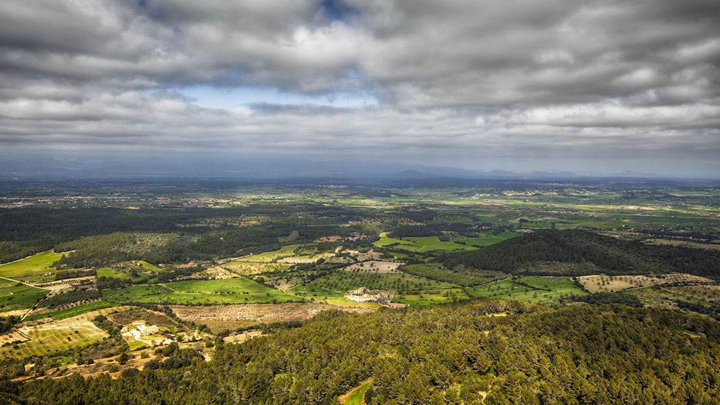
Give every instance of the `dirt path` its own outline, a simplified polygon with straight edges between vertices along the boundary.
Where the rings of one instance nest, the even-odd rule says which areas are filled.
[[[480,395],[481,399],[481,403],[484,404],[487,397],[489,393],[489,391],[479,391],[478,394]]]
[[[364,399],[364,395],[370,387],[374,379],[370,378],[361,382],[359,385],[338,398],[340,404],[345,405],[367,405]]]
[[[47,291],[47,288],[44,288],[36,286],[32,284],[27,283],[22,281],[9,278],[2,276],[0,276],[1,279],[4,279],[9,281],[23,284],[30,287],[41,289],[46,289]]]

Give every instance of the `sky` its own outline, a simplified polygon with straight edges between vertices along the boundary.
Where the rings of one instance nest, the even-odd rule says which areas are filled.
[[[614,173],[629,170],[672,176],[720,178],[720,0],[242,0],[3,0],[0,10],[0,160],[25,156],[124,157],[183,156],[356,161],[360,159],[488,170]]]

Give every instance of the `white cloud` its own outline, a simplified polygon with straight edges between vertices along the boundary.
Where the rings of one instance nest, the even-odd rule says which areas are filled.
[[[384,154],[404,159],[459,155],[465,163],[475,156],[583,155],[602,151],[611,167],[612,158],[640,145],[656,154],[716,162],[720,145],[720,85],[720,4],[713,0],[546,1],[516,0],[505,2],[466,0],[339,0],[348,11],[342,16],[327,12],[319,0],[274,0],[210,1],[150,0],[140,3],[115,0],[6,0],[0,10],[0,146],[38,145],[58,149],[115,147],[149,149],[248,150]],[[215,103],[182,97],[198,86],[245,93],[238,103]],[[276,94],[253,106],[251,89],[269,89]]]

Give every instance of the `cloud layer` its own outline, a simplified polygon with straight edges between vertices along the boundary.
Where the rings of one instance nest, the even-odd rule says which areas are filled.
[[[0,146],[8,152],[32,149],[130,152],[137,150],[257,153],[292,153],[313,156],[369,156],[413,162],[462,165],[471,168],[493,168],[503,162],[529,169],[580,169],[577,162],[593,162],[595,168],[647,169],[661,172],[709,175],[720,166],[720,2],[710,0],[494,1],[463,0],[261,0],[188,2],[179,0],[6,0],[0,10]],[[220,108],[190,96],[196,86],[251,94],[258,89],[269,89],[281,94],[273,104],[249,102]],[[333,103],[341,96],[369,102]]]

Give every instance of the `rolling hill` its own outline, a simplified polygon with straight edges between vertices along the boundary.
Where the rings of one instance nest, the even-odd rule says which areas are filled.
[[[566,273],[572,275],[588,274],[599,271],[610,274],[633,274],[678,272],[713,277],[720,277],[720,252],[682,247],[649,245],[636,241],[627,241],[586,231],[574,230],[561,230],[557,231],[542,231],[507,240],[478,250],[447,254],[439,259],[447,268],[452,269],[462,266],[468,268],[500,271],[508,273]]]

